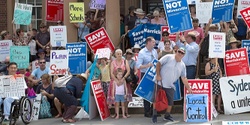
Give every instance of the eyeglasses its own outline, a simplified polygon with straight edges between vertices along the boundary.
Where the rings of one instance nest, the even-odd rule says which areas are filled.
[[[164,44],[167,45],[171,45],[169,44]]]
[[[181,52],[183,51],[178,50],[177,52],[180,54],[184,55],[186,53]]]
[[[41,64],[45,64],[47,62],[38,62]]]

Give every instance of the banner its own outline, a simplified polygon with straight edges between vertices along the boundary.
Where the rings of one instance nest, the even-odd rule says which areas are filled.
[[[64,0],[46,0],[46,7],[47,5],[46,9],[47,7],[46,12],[46,21],[55,22],[59,21],[63,21],[64,19],[64,13],[63,15],[64,11],[63,8]]]
[[[247,8],[246,8],[240,11],[240,13],[242,16],[242,17],[247,25],[249,29],[250,27],[250,7],[249,7]]]
[[[186,0],[172,0],[170,1],[162,0],[163,2],[164,9],[166,14],[167,21],[169,25],[170,29],[170,33],[173,33],[180,32],[188,30],[193,29],[193,27],[190,14],[189,8],[188,4]]]
[[[224,113],[227,115],[232,114],[236,114],[250,111],[250,102],[249,104],[250,96],[250,89],[249,82],[250,84],[250,79],[249,75],[242,75],[238,76],[224,77],[220,78],[220,86],[221,92],[224,108]]]
[[[109,48],[100,48],[102,49],[97,49],[96,54],[97,56],[98,54],[98,59],[105,58],[110,59],[110,56],[111,52]]]
[[[74,23],[83,22],[85,21],[84,4],[84,2],[70,2],[69,5],[69,15],[70,23]]]
[[[97,49],[102,48],[109,48],[113,53],[114,49],[115,49],[113,44],[105,29],[103,27],[99,29],[94,31],[95,32],[89,33],[89,34],[85,36],[85,38],[88,44],[92,51],[94,51],[95,54],[97,50]]]
[[[161,39],[161,26],[163,25],[151,24],[147,23],[149,24],[142,24],[134,28],[130,31],[129,30],[128,34],[130,41],[131,46],[135,46],[133,45],[137,44],[142,48],[146,47],[145,46],[146,38],[150,36],[154,38],[156,40],[160,41]]]
[[[247,48],[240,48],[238,49],[230,50],[226,51],[226,55],[224,61],[225,68],[225,72],[227,76],[232,76],[239,75],[250,74],[249,69],[248,55],[246,49]]]
[[[248,54],[248,60],[250,63],[250,40],[244,40],[240,41],[242,42],[241,46],[242,44],[242,48],[246,48],[246,50]]]
[[[234,1],[235,0],[215,0],[213,1],[212,16],[212,24],[219,23],[221,21],[229,22],[229,21],[233,19],[234,2]]]
[[[16,62],[18,66],[18,69],[25,69],[29,67],[29,55],[30,57],[29,53],[30,49],[29,46],[11,46],[10,49],[10,62]]]
[[[32,16],[32,7],[34,6],[27,4],[15,3],[14,14],[14,23],[17,24],[26,25],[30,25]]]
[[[208,79],[197,79],[193,80],[188,80],[188,82],[191,88],[193,93],[191,94],[186,93],[188,92],[186,88],[184,88],[184,107],[183,105],[184,111],[184,121],[187,122],[206,122],[212,120],[212,81]]]
[[[103,121],[108,118],[109,118],[110,114],[110,113],[106,100],[105,94],[103,90],[102,85],[100,80],[95,80],[97,81],[92,81],[91,84],[92,89],[95,99],[99,113],[100,116],[102,121]]]
[[[50,29],[50,42],[53,48],[54,47],[61,47],[61,46],[65,47],[67,42],[67,31],[66,26],[51,26],[49,27]]]
[[[12,41],[10,40],[1,40],[0,43],[0,56],[1,54],[0,58],[0,62],[6,61],[5,60],[5,58],[10,55],[10,48],[12,45]]]
[[[250,1],[248,0],[238,0],[237,13],[237,17],[239,18],[243,17],[240,15],[240,11],[250,6]]]
[[[153,101],[154,95],[155,81],[156,69],[156,65],[158,61],[159,60],[154,59],[152,62],[153,66],[149,68],[148,69],[145,74],[141,80],[140,84],[139,84],[134,92],[134,94],[138,95],[138,96],[143,98],[148,101],[152,103]]]
[[[91,0],[89,4],[90,9],[97,9],[104,10],[106,5],[106,0]]]
[[[209,58],[224,58],[225,56],[225,46],[226,40],[225,40],[226,38],[225,33],[215,32],[210,32],[209,35]]]
[[[68,57],[69,53],[68,50],[51,50],[50,59],[50,67],[49,74],[52,75],[63,75],[67,74],[68,68],[68,62],[69,58]]]
[[[66,44],[66,48],[69,52],[69,63],[70,73],[76,75],[74,74],[79,74],[84,73],[87,69],[87,46],[86,42],[82,42],[78,43],[70,43]]]
[[[199,23],[208,23],[210,18],[211,18],[212,14],[212,7],[213,3],[211,2],[200,2],[196,3],[196,16],[199,20]]]

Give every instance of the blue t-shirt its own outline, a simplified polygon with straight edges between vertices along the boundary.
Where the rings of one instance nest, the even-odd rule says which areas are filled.
[[[40,79],[43,74],[48,74],[49,72],[49,68],[46,67],[44,70],[42,70],[39,68],[35,69],[32,73],[31,75],[36,77],[36,79]]]

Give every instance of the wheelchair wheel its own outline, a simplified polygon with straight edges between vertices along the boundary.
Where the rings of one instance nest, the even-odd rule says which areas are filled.
[[[19,102],[15,100],[11,105],[10,114],[9,118],[10,122],[9,120],[9,125],[15,125],[17,120],[19,116],[19,111],[18,113],[19,108],[18,104]]]
[[[21,118],[23,122],[23,123],[28,124],[31,122],[32,118],[32,106],[31,101],[27,98],[25,97],[21,99],[20,108],[20,112]]]

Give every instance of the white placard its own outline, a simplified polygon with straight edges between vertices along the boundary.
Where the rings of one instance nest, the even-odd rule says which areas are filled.
[[[10,56],[10,48],[12,45],[12,41],[10,40],[1,40],[0,43],[0,56],[1,54],[0,58],[0,62],[4,61],[6,57],[6,56]]]
[[[217,32],[210,32],[209,35],[209,58],[224,58],[225,56],[225,42],[226,44],[225,37],[225,33]]]
[[[61,46],[65,47],[67,42],[67,31],[66,26],[50,26],[50,40],[52,47],[61,47]]]
[[[40,94],[36,94],[36,97],[33,102],[32,113],[32,120],[38,120],[39,116],[40,107],[41,103],[41,99],[42,95]]]
[[[68,60],[69,54],[68,50],[51,50],[50,59],[50,65],[49,70],[50,68],[49,73],[51,75],[63,75],[67,74],[68,66],[69,68],[68,64]]]
[[[238,15],[236,16],[241,18],[240,11],[241,10],[242,10],[250,6],[250,1],[248,0],[238,0],[237,14]]]
[[[196,3],[196,16],[199,20],[199,23],[208,23],[208,22],[212,15],[212,4],[214,3],[210,2],[203,2],[201,3]]]
[[[97,49],[96,54],[97,56],[98,54],[98,59],[102,58],[106,58],[109,59],[110,58],[111,50],[108,48],[100,48],[102,49]]]
[[[220,78],[220,87],[223,101],[224,109],[225,114],[229,115],[230,114],[235,114],[245,112],[249,112],[250,110],[250,102],[249,104],[250,98],[250,76],[248,75],[241,75],[237,76],[225,77]]]
[[[143,98],[141,97],[132,97],[132,102],[129,102],[128,107],[131,108],[143,108],[144,107],[143,102]]]

